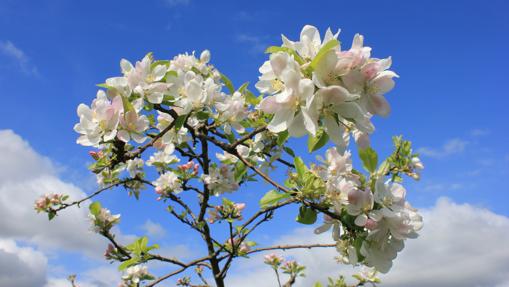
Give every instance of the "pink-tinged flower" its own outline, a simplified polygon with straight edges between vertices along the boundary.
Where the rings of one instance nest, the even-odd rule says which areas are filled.
[[[176,193],[180,193],[182,190],[182,183],[178,176],[174,172],[170,171],[168,171],[163,174],[154,182],[152,183],[155,185],[155,189],[156,193],[160,195],[160,199],[165,197],[171,192]]]
[[[129,142],[131,139],[138,143],[143,143],[147,136],[143,133],[148,129],[149,123],[148,118],[144,115],[139,115],[136,111],[132,110],[125,113],[124,116],[120,120],[120,128],[117,135],[119,139],[125,142]]]
[[[318,112],[314,98],[314,85],[312,80],[301,77],[300,66],[288,53],[279,52],[271,55],[270,60],[270,70],[263,67],[266,74],[261,76],[259,81],[256,85],[261,92],[268,92],[272,94],[261,101],[259,107],[263,112],[275,115],[267,127],[272,133],[278,133],[287,130],[292,136],[299,137],[309,133],[315,136],[317,129]]]
[[[264,263],[273,267],[273,268],[277,268],[278,267],[284,262],[284,258],[282,256],[278,255],[275,253],[271,253],[264,256]]]
[[[109,141],[115,138],[117,134],[117,128],[123,109],[122,98],[119,96],[114,97],[112,101],[109,100],[104,91],[100,90],[97,93],[97,97],[92,103],[91,107],[81,104],[78,106],[77,113],[80,118],[80,122],[74,126],[74,130],[81,135],[77,140],[78,144],[86,146],[92,146],[99,147],[101,141]]]

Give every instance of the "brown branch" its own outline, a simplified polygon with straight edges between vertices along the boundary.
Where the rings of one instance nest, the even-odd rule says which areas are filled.
[[[60,207],[53,209],[52,210],[52,211],[57,212],[72,206],[76,205],[80,208],[80,204],[94,197],[107,190],[120,185],[123,185],[131,181],[135,180],[137,179],[130,178],[129,179],[123,180],[113,184],[111,184],[96,191],[90,195],[86,197],[76,201],[69,203],[63,203]]]
[[[249,254],[266,251],[275,250],[284,250],[282,251],[293,249],[304,249],[321,248],[325,248],[334,247],[338,244],[334,243],[331,243],[327,244],[308,244],[288,245],[279,245],[273,246],[254,249],[246,253]]]

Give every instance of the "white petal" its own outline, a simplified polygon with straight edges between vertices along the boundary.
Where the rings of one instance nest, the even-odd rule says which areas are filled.
[[[271,132],[276,133],[278,133],[287,130],[289,125],[293,120],[294,116],[294,110],[292,109],[280,109],[274,116],[274,117],[270,123],[269,122],[268,128]]]

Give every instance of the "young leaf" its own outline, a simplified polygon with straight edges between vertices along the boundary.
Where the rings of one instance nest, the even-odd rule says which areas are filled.
[[[259,203],[261,207],[261,208],[265,208],[269,206],[273,205],[286,198],[290,197],[290,194],[286,193],[280,193],[274,190],[270,190],[272,191],[267,192],[262,198]]]
[[[137,264],[138,262],[138,258],[131,258],[131,259],[124,261],[120,266],[119,264],[118,270],[121,271],[122,271],[129,267]]]
[[[323,130],[319,130],[316,135],[317,136],[311,136],[311,134],[308,138],[308,150],[310,153],[315,151],[319,149],[325,145],[328,141],[329,138],[327,133]]]
[[[315,69],[327,52],[339,46],[340,43],[339,42],[337,39],[333,39],[329,41],[324,45],[322,47],[319,51],[315,57],[312,61],[310,65],[311,69]]]
[[[234,87],[231,81],[228,77],[221,73],[221,79],[223,83],[224,83],[228,90],[229,90],[230,94],[233,94],[235,91]]]
[[[184,124],[187,118],[187,115],[180,115],[182,116],[178,116],[175,123],[175,128],[176,130],[180,130]]]
[[[296,61],[301,65],[305,63],[304,59],[295,51],[293,49],[286,47],[274,46],[270,46],[272,47],[268,47],[265,51],[266,54],[270,54],[280,52],[284,52],[293,56],[295,60]]]
[[[370,147],[367,148],[359,150],[359,155],[362,161],[363,165],[364,168],[371,173],[374,173],[376,169],[378,162],[378,156],[376,152]]]
[[[296,219],[297,222],[304,224],[310,225],[315,223],[317,219],[317,212],[313,209],[302,205],[299,209],[299,213]]]
[[[100,213],[101,209],[101,205],[100,202],[93,202],[93,203],[89,205],[89,210],[92,215],[96,216]]]
[[[294,159],[294,163],[297,173],[300,178],[303,178],[305,173],[307,172],[307,168],[303,161],[300,157],[295,157]]]

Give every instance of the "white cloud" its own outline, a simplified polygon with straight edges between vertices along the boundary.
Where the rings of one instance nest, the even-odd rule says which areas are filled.
[[[163,237],[166,233],[165,229],[159,224],[154,222],[150,220],[148,220],[142,225],[142,229],[146,232],[148,236],[153,237],[159,238]]]
[[[29,74],[37,76],[38,74],[37,68],[32,64],[31,64],[29,59],[26,55],[21,49],[17,47],[10,41],[0,41],[0,53],[3,54],[13,60],[16,64],[25,74]]]
[[[262,37],[252,35],[244,34],[238,34],[235,39],[237,42],[245,44],[250,46],[249,51],[254,54],[264,53],[263,52],[267,47],[267,45]]]
[[[444,143],[442,147],[438,148],[424,147],[418,149],[417,152],[422,155],[434,158],[443,158],[454,154],[458,154],[463,152],[468,143],[467,141],[457,138],[451,139]]]
[[[14,240],[10,240],[0,239],[0,286],[32,287],[37,286],[42,286],[46,280],[46,275],[47,259],[44,254],[30,247],[19,247]]]
[[[37,214],[33,208],[34,201],[40,196],[47,193],[60,193],[70,195],[71,199],[81,198],[86,195],[74,185],[61,181],[51,163],[48,159],[37,154],[29,145],[13,132],[9,130],[1,130],[0,135],[0,149],[3,153],[0,163],[0,223],[1,237],[10,239],[21,240],[36,244],[42,248],[59,249],[84,252],[92,256],[101,254],[104,247],[104,242],[101,237],[90,231],[86,208],[73,208],[64,211],[50,223],[44,214]]]
[[[456,204],[445,198],[440,198],[434,207],[423,211],[425,226],[419,238],[414,240],[408,240],[406,248],[395,261],[393,268],[388,274],[381,277],[384,286],[401,287],[405,286],[420,287],[430,286],[445,287],[475,286],[479,287],[498,286],[509,286],[509,249],[506,244],[509,240],[509,217],[498,215],[488,210],[467,204]],[[336,276],[340,274],[349,274],[353,271],[351,267],[336,264],[333,259],[336,254],[335,249],[319,249],[311,251],[305,250],[286,252],[285,255],[291,255],[307,267],[307,277],[299,280],[296,287],[310,286],[318,280],[323,280],[328,276]],[[274,285],[274,276],[272,270],[261,263],[263,259],[259,256],[253,256],[251,262],[242,261],[238,266],[238,272],[229,280],[230,286],[261,287]],[[314,236],[311,228],[301,228],[275,242],[277,244],[283,242],[292,243],[330,242],[329,235]]]

